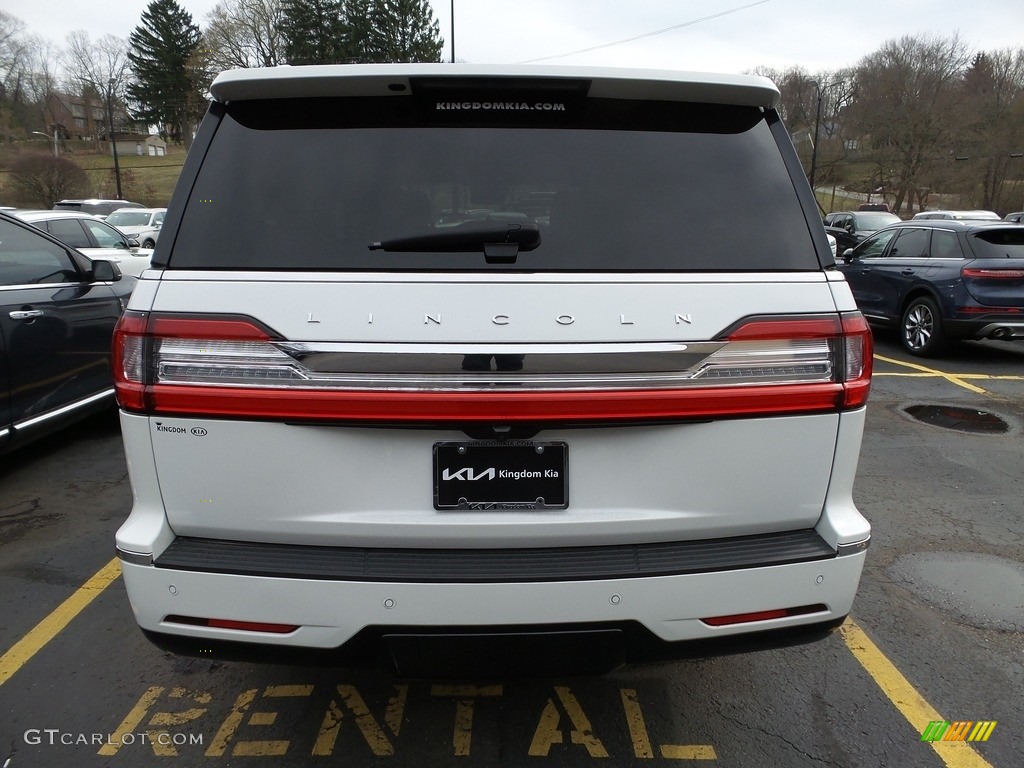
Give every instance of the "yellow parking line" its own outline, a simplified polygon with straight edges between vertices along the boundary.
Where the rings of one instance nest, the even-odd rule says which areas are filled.
[[[964,380],[966,376],[947,373],[926,367],[922,365],[884,357],[879,355],[875,355],[875,360],[902,366],[933,376],[945,379],[951,383],[979,394],[989,394],[985,389],[976,386]]]
[[[976,380],[991,381],[1024,381],[1024,376],[1018,375],[998,375],[963,373],[955,374],[956,378],[962,379],[966,381]],[[935,378],[936,374],[928,372],[879,372],[875,371],[872,376],[898,377],[911,378]]]
[[[58,634],[108,586],[121,575],[119,560],[114,558],[102,568],[52,612],[16,643],[0,659],[0,686],[12,676],[52,639]]]
[[[857,660],[882,690],[885,695],[908,721],[916,733],[912,738],[918,739],[931,722],[945,720],[921,695],[853,620],[848,618],[841,627],[841,634],[846,644]],[[966,742],[936,741],[920,743],[929,743],[948,768],[993,768]]]

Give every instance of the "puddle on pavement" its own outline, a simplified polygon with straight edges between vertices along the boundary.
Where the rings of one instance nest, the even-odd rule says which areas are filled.
[[[924,423],[963,432],[987,434],[1003,434],[1009,431],[1009,426],[1007,422],[995,414],[981,410],[944,405],[921,405],[906,406],[905,412],[914,418]]]
[[[936,553],[916,553],[900,556],[889,569],[892,575],[904,582],[913,591],[940,609],[952,611],[972,626],[1024,632],[1024,565],[1008,559],[969,553],[940,552]]]

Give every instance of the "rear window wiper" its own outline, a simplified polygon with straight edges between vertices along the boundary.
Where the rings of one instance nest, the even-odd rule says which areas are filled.
[[[537,248],[541,241],[539,225],[532,223],[507,223],[486,225],[461,225],[423,234],[374,242],[367,247],[371,250],[378,250],[389,252],[483,252],[488,263],[513,263],[520,251],[526,252]]]

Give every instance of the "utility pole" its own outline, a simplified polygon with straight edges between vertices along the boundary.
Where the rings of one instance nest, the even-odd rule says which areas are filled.
[[[454,0],[451,0],[451,24],[450,22],[451,30],[451,63],[455,63],[455,27],[454,4]]]
[[[816,90],[816,113],[814,133],[812,148],[811,165],[809,175],[809,182],[813,193],[815,188],[816,162],[819,133],[821,119],[822,99],[822,95],[823,91],[843,83],[838,81],[823,87],[816,81],[810,81],[814,83]]]
[[[123,199],[122,187],[118,153],[116,142],[114,135],[113,116],[113,95],[114,79],[108,81],[107,97],[108,119],[108,140],[110,141],[113,154],[115,174],[116,190],[116,195],[117,199]]]

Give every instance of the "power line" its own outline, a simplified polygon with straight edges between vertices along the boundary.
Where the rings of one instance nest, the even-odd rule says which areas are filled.
[[[689,21],[632,37],[566,53],[517,62],[523,64],[535,63],[574,55],[611,47],[650,37],[670,31],[694,25],[709,20],[728,15],[766,3],[771,0],[760,0],[746,5],[737,7]]]

